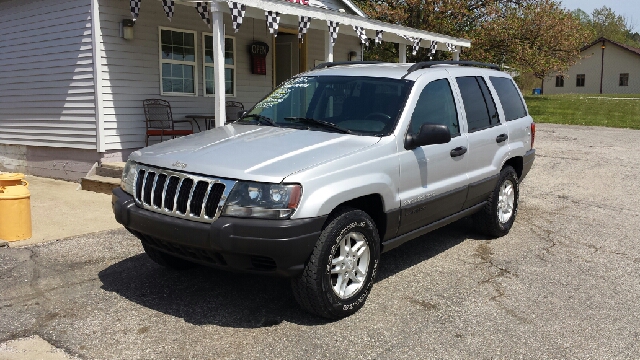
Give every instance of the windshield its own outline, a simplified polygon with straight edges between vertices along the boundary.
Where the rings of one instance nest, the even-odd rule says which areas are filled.
[[[334,76],[303,76],[290,79],[253,107],[250,112],[241,119],[238,123],[256,123],[264,125],[294,127],[313,130],[336,131],[349,134],[382,136],[390,134],[395,128],[400,111],[403,107],[413,82],[408,80],[368,77]]]

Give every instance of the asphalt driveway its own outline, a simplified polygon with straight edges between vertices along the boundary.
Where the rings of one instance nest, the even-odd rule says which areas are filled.
[[[367,358],[386,359],[419,358],[579,358],[583,359],[640,358],[640,155],[640,131],[539,124],[536,142],[537,160],[521,188],[520,211],[510,235],[489,241],[474,231],[469,221],[462,220],[382,255],[379,277],[364,308],[352,317],[331,323],[299,310],[286,279],[242,275],[203,268],[176,273],[157,266],[143,253],[138,241],[124,230],[112,230],[29,247],[0,249],[0,343],[36,335],[70,355],[90,359],[241,358]],[[11,351],[0,345],[0,359],[9,358]]]

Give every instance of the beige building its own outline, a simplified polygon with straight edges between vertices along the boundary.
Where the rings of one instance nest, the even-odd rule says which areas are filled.
[[[573,66],[564,74],[553,74],[544,79],[543,93],[548,95],[552,94],[575,93],[600,94],[640,94],[640,49],[612,41],[604,38],[600,38],[581,50],[581,60]]]

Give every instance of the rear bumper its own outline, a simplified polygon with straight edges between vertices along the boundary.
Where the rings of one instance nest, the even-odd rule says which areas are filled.
[[[532,150],[527,151],[523,158],[523,167],[522,174],[520,178],[520,182],[522,182],[530,170],[532,166],[535,159],[535,149],[530,149]]]
[[[113,190],[112,205],[116,220],[141,240],[144,244],[178,257],[202,264],[235,271],[272,274],[289,277],[300,274],[316,243],[327,216],[317,218],[288,220],[248,219],[244,218],[222,217],[210,224],[192,221],[159,214],[137,207],[132,196],[117,188]]]

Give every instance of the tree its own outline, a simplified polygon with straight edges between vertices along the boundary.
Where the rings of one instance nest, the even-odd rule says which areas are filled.
[[[592,18],[591,25],[595,34],[595,38],[605,37],[607,39],[622,43],[627,43],[631,38],[629,37],[631,30],[628,22],[625,17],[618,15],[610,8],[604,5],[602,8],[596,9],[592,12]]]
[[[592,34],[571,13],[564,9],[555,0],[540,0],[529,2],[520,6],[512,6],[502,10],[489,21],[485,22],[474,31],[473,35],[474,43],[468,54],[474,59],[502,64],[513,68],[521,73],[531,73],[537,78],[541,80],[551,72],[562,72],[579,60],[579,53],[581,48],[591,41]]]
[[[536,0],[378,0],[374,1],[360,0],[355,0],[358,6],[372,18],[391,23],[399,24],[413,28],[459,37],[468,38],[472,32],[481,22],[490,17],[489,11],[503,7],[514,6]],[[384,44],[380,46],[374,46],[367,51],[366,56],[368,60],[397,60],[397,49],[391,44]],[[416,56],[407,55],[408,61],[420,61],[428,59],[427,49],[421,49]],[[438,53],[436,59],[450,57],[450,55]]]
[[[473,47],[464,50],[462,57],[467,59],[497,63],[521,73],[530,72],[540,79],[554,71],[563,71],[578,60],[579,50],[591,40],[592,35],[588,28],[584,27],[579,19],[589,17],[582,14],[575,17],[554,0],[377,0],[373,1],[355,0],[370,17],[415,28],[471,39]],[[385,60],[393,54],[394,48],[390,45],[374,47],[366,54],[369,59],[375,58]],[[413,61],[425,60],[427,56],[426,48],[421,50],[415,57],[408,56],[408,60]],[[451,56],[446,53],[437,56]]]
[[[572,14],[588,31],[592,33],[592,41],[602,37],[621,43],[636,47],[640,47],[640,34],[632,32],[633,27],[630,21],[623,16],[617,14],[610,8],[603,6],[602,8],[596,9],[590,15],[580,9],[573,10]]]

